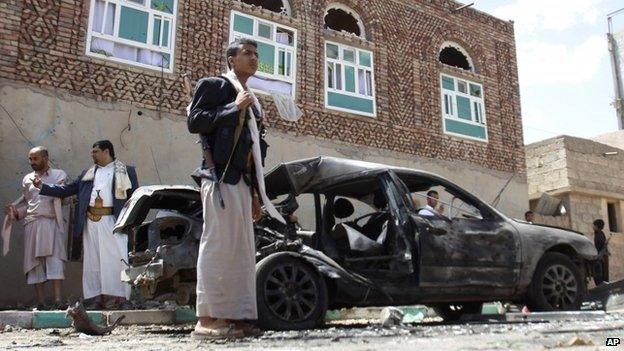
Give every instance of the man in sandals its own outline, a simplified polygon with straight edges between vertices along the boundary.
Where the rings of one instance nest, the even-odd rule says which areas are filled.
[[[261,200],[269,214],[284,222],[265,195],[262,168],[267,146],[263,139],[264,129],[262,124],[263,112],[257,99],[247,87],[247,81],[258,69],[257,42],[247,39],[238,39],[229,45],[226,54],[229,72],[223,76],[199,79],[188,111],[188,128],[191,133],[200,134],[203,153],[202,166],[193,173],[193,177],[201,186],[204,224],[197,265],[197,313],[198,319],[193,338],[229,339],[260,335],[262,331],[245,321],[257,319],[255,264],[255,249],[253,222],[261,217]]]
[[[64,170],[49,168],[49,152],[45,147],[39,146],[29,150],[28,159],[33,171],[24,177],[22,183],[22,196],[12,204],[5,205],[6,221],[24,220],[24,271],[29,285],[34,285],[39,309],[46,307],[44,289],[44,285],[47,280],[52,282],[55,300],[54,305],[55,309],[62,309],[66,307],[62,301],[61,286],[64,279],[64,263],[67,259],[66,249],[67,235],[64,229],[61,201],[41,194],[39,189],[32,184],[36,177],[53,184],[63,184],[66,180],[67,176]]]

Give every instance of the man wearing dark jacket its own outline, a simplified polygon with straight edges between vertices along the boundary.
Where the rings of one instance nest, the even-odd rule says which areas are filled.
[[[596,274],[594,280],[596,285],[608,281],[609,270],[608,261],[608,250],[606,237],[603,231],[605,223],[602,219],[598,219],[593,222],[594,240],[595,245],[596,249],[601,257],[600,261],[597,262],[596,267]]]
[[[261,216],[260,200],[274,211],[264,192],[264,180],[262,176],[262,166],[266,152],[266,144],[263,139],[262,121],[264,114],[258,100],[246,85],[248,78],[255,74],[258,67],[257,42],[247,39],[239,39],[229,45],[226,54],[229,72],[223,76],[199,79],[188,114],[188,132],[199,134],[203,152],[202,166],[192,175],[200,183],[203,208],[204,228],[200,243],[197,266],[197,300],[196,307],[198,320],[193,337],[215,339],[259,335],[261,331],[242,320],[257,320],[255,269],[255,249],[253,222]]]
[[[128,261],[128,239],[126,234],[113,234],[113,227],[124,205],[138,186],[137,176],[134,168],[126,165],[115,159],[114,149],[111,141],[103,140],[93,144],[92,153],[94,164],[91,168],[84,170],[76,180],[71,183],[62,185],[43,184],[40,178],[35,177],[33,184],[41,189],[40,194],[60,198],[78,195],[78,202],[73,231],[74,238],[83,237],[83,294],[85,299],[95,298],[90,308],[116,307],[130,297],[130,286],[122,281],[120,275],[124,267],[122,260]]]

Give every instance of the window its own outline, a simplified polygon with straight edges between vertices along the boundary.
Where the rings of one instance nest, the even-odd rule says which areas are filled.
[[[252,88],[266,92],[276,92],[293,96],[295,92],[296,72],[296,31],[291,28],[232,10],[230,30],[230,42],[242,37],[254,39],[258,44],[259,65],[257,73],[248,80],[248,85]]]
[[[620,228],[619,217],[618,212],[619,214],[619,204],[613,203],[607,203],[608,226],[610,232],[620,232]]]
[[[445,42],[442,46],[439,55],[439,61],[443,64],[459,68],[469,71],[474,71],[474,66],[470,57],[466,51],[459,45],[453,42]]]
[[[348,7],[340,3],[336,3],[329,6],[326,11],[324,18],[325,27],[340,32],[345,32],[353,34],[360,37],[365,38],[364,24],[357,13]]]
[[[290,3],[286,0],[240,0],[243,2],[251,5],[258,6],[270,11],[290,16],[291,14],[291,10]]]
[[[326,107],[328,108],[374,117],[376,112],[374,82],[373,57],[372,52],[331,42],[326,42],[325,46],[326,68],[325,75]]]
[[[89,21],[89,30],[87,40],[87,55],[103,58],[144,67],[172,72],[175,37],[175,19],[177,0],[92,0]]]
[[[444,130],[445,133],[486,142],[488,141],[484,101],[484,94],[482,85],[477,83],[443,74],[441,76],[441,105]]]

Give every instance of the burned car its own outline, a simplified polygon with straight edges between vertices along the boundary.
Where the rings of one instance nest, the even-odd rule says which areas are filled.
[[[463,314],[479,312],[484,302],[503,301],[525,303],[533,310],[571,310],[580,308],[597,254],[592,242],[581,234],[563,229],[532,224],[512,219],[446,179],[428,172],[327,156],[282,163],[265,176],[268,195],[288,221],[286,225],[267,217],[256,223],[257,293],[260,326],[270,329],[296,329],[311,328],[322,322],[327,308],[421,304],[432,306],[445,320],[457,319]],[[134,285],[145,298],[175,299],[180,303],[192,303],[195,285],[195,268],[202,222],[200,194],[196,188],[182,186],[150,186],[141,188],[132,195],[116,225],[115,232],[128,234],[131,242],[130,267],[123,273],[124,279]],[[439,213],[424,215],[422,209],[431,190],[435,190],[446,208]]]

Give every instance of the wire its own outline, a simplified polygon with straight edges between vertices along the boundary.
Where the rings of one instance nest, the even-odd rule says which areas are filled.
[[[156,162],[153,150],[151,146],[150,145],[150,150],[154,166],[157,176],[159,180],[160,185],[164,184],[163,183],[161,177],[159,173],[158,167]]]
[[[26,136],[13,117],[1,103],[0,102],[0,106],[9,117],[12,122],[25,141],[28,142],[31,147],[34,148],[35,146],[30,139]]]
[[[25,134],[21,128],[13,117],[7,110],[4,106],[4,105],[0,103],[0,107],[7,115],[24,140],[29,144],[31,148],[37,147],[36,146]],[[56,168],[61,168],[53,162],[53,161],[49,159],[48,161],[52,166]],[[70,182],[73,178],[71,176],[67,175],[67,178]]]

